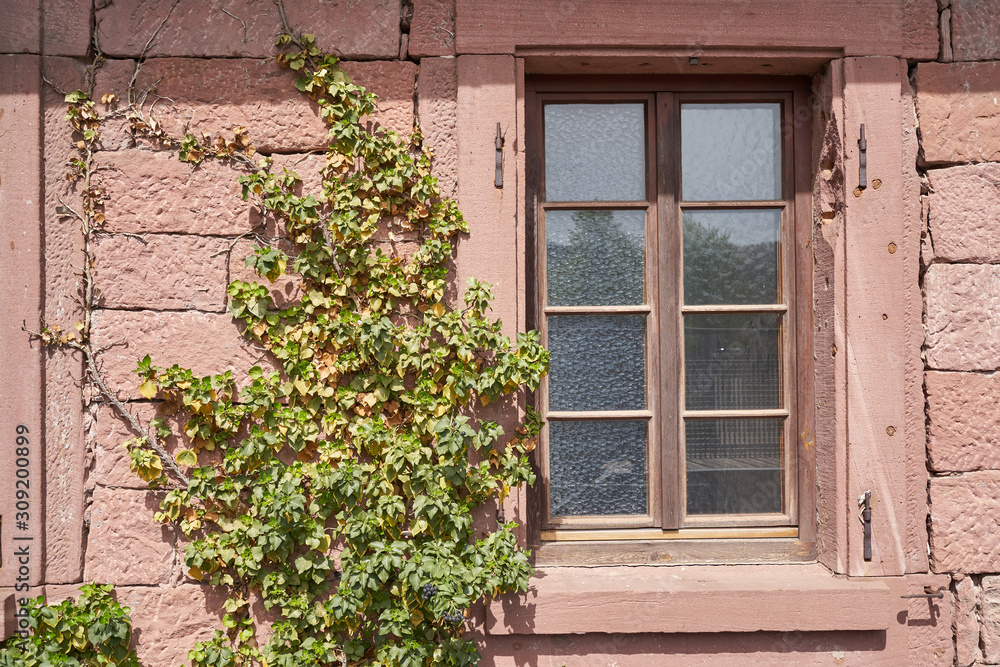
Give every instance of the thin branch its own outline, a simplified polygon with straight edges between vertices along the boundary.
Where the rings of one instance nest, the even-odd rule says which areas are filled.
[[[237,20],[242,24],[243,30],[243,43],[247,45],[247,24],[241,19],[228,11],[224,8],[220,8],[222,12]]]
[[[158,34],[165,24],[181,0],[174,0],[174,1],[167,13],[148,40],[139,55],[130,81],[128,87],[129,100],[130,104],[134,104],[134,90],[138,75],[144,62],[145,56],[152,45]]]
[[[294,35],[287,18],[284,7],[283,0],[273,0],[278,10],[282,25],[285,34]]]

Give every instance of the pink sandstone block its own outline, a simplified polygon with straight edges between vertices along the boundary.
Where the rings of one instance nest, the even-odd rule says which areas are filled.
[[[250,204],[240,198],[241,187],[236,181],[244,170],[215,161],[206,161],[197,167],[182,162],[170,151],[133,150],[108,151],[97,154],[95,162],[100,168],[101,182],[107,192],[108,200],[104,203],[105,231],[137,234],[146,232],[215,235],[233,235],[245,233],[252,228]]]
[[[926,326],[925,358],[929,368],[941,370],[993,370],[1000,367],[1000,273],[999,265],[933,264],[926,273],[924,279]]]
[[[87,445],[93,459],[93,465],[88,477],[88,484],[147,490],[149,485],[130,470],[130,456],[122,445],[136,436],[114,407],[107,403],[93,403],[87,416]],[[159,415],[156,405],[136,403],[129,405],[129,409],[144,428],[148,428],[151,419],[158,416],[164,416],[167,424],[175,433],[181,433],[184,420],[180,414],[170,416]],[[185,437],[172,436],[161,442],[169,454],[190,446]]]
[[[1000,62],[967,63],[920,63],[916,72],[917,110],[922,134],[922,144],[925,162],[929,164],[995,161],[1000,160],[1000,105],[997,101],[997,92],[1000,88]]]
[[[216,629],[222,629],[222,605],[225,599],[225,592],[220,588],[190,584],[177,586],[139,586],[117,588],[117,595],[119,602],[131,608],[131,616],[133,623],[133,642],[141,664],[151,667],[170,667],[187,663],[187,653],[197,642],[210,639]]]
[[[152,234],[141,237],[102,234],[96,236],[91,247],[94,258],[93,277],[100,294],[97,305],[107,308],[144,308],[161,310],[180,309],[225,312],[226,302],[228,240],[190,235],[168,235]]]
[[[98,9],[99,35],[103,50],[111,56],[137,57],[155,32],[157,36],[147,51],[147,56],[220,57],[267,57],[277,53],[273,42],[282,29],[278,11],[274,3],[240,0],[221,4],[194,0],[182,0],[171,10],[174,0],[117,0]],[[321,0],[297,0],[284,4],[292,30],[315,33],[319,44],[345,58],[394,58],[399,51],[400,5],[392,0],[341,0],[332,3]]]
[[[245,371],[255,364],[270,370],[275,369],[263,352],[247,343],[240,335],[235,322],[228,315],[204,313],[195,311],[177,312],[99,310],[94,314],[93,339],[95,348],[117,343],[100,356],[103,371],[110,389],[129,399],[139,399],[137,376],[133,372],[139,359],[149,353],[155,366],[166,368],[176,363],[200,375],[218,374],[231,369],[238,384],[246,380]]]
[[[44,54],[50,56],[74,56],[79,57],[87,55],[91,40],[91,27],[90,23],[92,6],[87,0],[44,0],[42,47]]]
[[[25,0],[17,2],[7,2],[3,3],[4,23],[4,28],[0,33],[0,53],[31,53],[36,54],[40,53],[41,39],[41,0]]]
[[[159,58],[148,61],[141,70],[137,84],[140,90],[155,86],[155,93],[163,98],[156,107],[156,116],[167,133],[174,136],[228,133],[236,126],[248,127],[251,141],[263,152],[313,150],[326,144],[327,130],[316,105],[293,86],[298,74],[291,70],[282,70],[269,60],[233,59],[206,60],[183,58]],[[379,109],[371,120],[407,135],[413,126],[413,92],[416,67],[415,63],[394,61],[345,62],[343,68],[355,83],[366,87],[380,98]]]
[[[455,54],[455,0],[413,0],[413,16],[409,33],[408,52],[411,57],[420,58],[431,56],[449,56]]]
[[[908,658],[905,663],[909,667],[953,667],[955,655],[954,640],[952,628],[954,604],[949,586],[950,578],[944,575],[919,574],[907,576],[904,581],[905,585],[899,595],[915,595],[922,594],[927,590],[936,590],[944,588],[942,599],[912,598],[904,600],[906,612],[906,630],[908,645]]]
[[[124,586],[133,585],[153,585],[166,582],[171,578],[176,537],[172,527],[156,523],[152,517],[158,509],[162,493],[110,488],[100,486],[94,489],[90,511],[90,529],[86,547],[85,580]]]
[[[980,471],[955,476],[931,478],[929,487],[930,505],[930,555],[931,569],[935,572],[987,573],[996,571],[1000,556],[1000,471]]]
[[[421,59],[418,86],[418,112],[425,145],[433,149],[432,172],[439,180],[442,196],[454,198],[457,194],[458,148],[456,123],[457,113],[457,60],[453,58],[428,58]]]
[[[980,630],[977,609],[979,602],[979,588],[971,578],[962,574],[957,574],[952,577],[954,581],[955,601],[953,620],[953,626],[956,649],[956,664],[960,667],[968,667],[974,663],[979,656]]]
[[[925,373],[928,427],[927,447],[929,463],[933,470],[943,472],[988,469],[1000,469],[1000,417],[995,408],[1000,390],[1000,376],[993,374],[940,372],[933,371]]]
[[[955,60],[987,60],[1000,59],[1000,3],[989,0],[951,0],[952,27],[951,38]]]
[[[980,639],[982,650],[983,662],[987,664],[1000,664],[1000,576],[993,575],[982,577],[981,582],[980,607],[981,616]]]
[[[903,36],[903,50],[902,57],[907,59],[932,60],[937,58],[939,50],[938,8],[936,0],[903,0],[902,4]]]
[[[933,240],[934,253],[937,258],[951,262],[992,263],[1000,262],[1000,208],[1000,164],[988,163],[931,170],[927,171],[932,191],[929,196],[929,226]]]

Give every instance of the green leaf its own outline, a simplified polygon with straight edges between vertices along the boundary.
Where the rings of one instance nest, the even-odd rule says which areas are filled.
[[[196,466],[198,462],[196,452],[190,449],[184,449],[177,452],[175,456],[175,461],[180,465],[190,467]]]

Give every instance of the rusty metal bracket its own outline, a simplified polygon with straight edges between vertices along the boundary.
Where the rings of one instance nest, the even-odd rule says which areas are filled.
[[[944,597],[944,591],[948,588],[945,586],[940,586],[936,589],[932,590],[932,586],[925,586],[924,589],[925,592],[921,594],[904,595],[900,597],[904,599],[913,598],[925,598],[929,599],[931,598],[940,599]]]
[[[872,561],[871,528],[871,491],[869,490],[861,494],[858,499],[858,504],[861,509],[859,517],[863,525],[863,556],[865,561]]]
[[[497,129],[495,145],[496,154],[495,181],[495,188],[503,188],[503,138],[501,134],[501,127],[500,122],[497,122]]]
[[[858,141],[859,151],[859,183],[858,187],[862,190],[866,189],[868,184],[867,180],[867,142],[865,136],[865,126],[862,122],[860,126],[860,137]]]

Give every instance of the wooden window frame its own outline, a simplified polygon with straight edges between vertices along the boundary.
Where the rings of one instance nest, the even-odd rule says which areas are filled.
[[[775,562],[816,560],[815,454],[811,436],[814,402],[811,220],[810,115],[796,112],[809,108],[810,81],[796,77],[689,76],[611,77],[542,75],[525,78],[527,174],[526,218],[529,245],[528,276],[534,286],[528,302],[529,324],[545,333],[547,314],[579,312],[640,312],[660,315],[647,318],[647,409],[633,415],[650,419],[648,450],[649,515],[620,518],[548,517],[548,471],[546,431],[536,454],[540,482],[530,494],[529,545],[535,550],[536,564],[654,562]],[[718,307],[678,306],[681,266],[680,235],[674,232],[681,217],[679,152],[669,159],[663,153],[679,146],[679,111],[681,102],[778,101],[782,103],[782,199],[774,202],[685,202],[682,208],[783,208],[779,274],[782,308],[752,306],[728,308],[737,312],[784,311],[781,334],[783,372],[782,409],[772,411],[785,418],[784,441],[783,514],[706,516],[683,520],[678,510],[686,504],[681,446],[685,412],[680,405],[683,349],[669,349],[683,339],[682,313],[723,310]],[[551,102],[623,102],[641,101],[646,104],[647,201],[542,204],[539,194],[544,186],[542,106]],[[543,209],[570,208],[647,209],[645,276],[648,294],[645,306],[567,307],[542,309],[545,259]],[[628,418],[632,413],[615,411],[615,418]],[[545,384],[536,400],[544,406]],[[713,411],[712,418],[736,411]],[[767,411],[753,410],[754,417]]]

